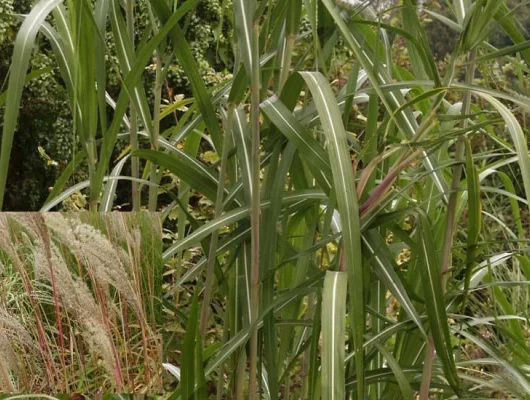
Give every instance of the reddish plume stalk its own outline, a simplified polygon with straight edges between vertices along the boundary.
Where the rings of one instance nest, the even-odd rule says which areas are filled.
[[[54,301],[55,322],[59,337],[60,353],[61,363],[63,367],[65,380],[69,376],[66,372],[65,351],[66,347],[65,346],[62,324],[61,311],[53,265],[49,233],[43,217],[41,214],[35,214],[33,221],[34,221],[38,232],[42,240],[50,273],[50,278],[52,285],[52,289]],[[67,382],[65,387],[68,387]]]
[[[391,185],[397,177],[402,170],[413,162],[413,158],[412,157],[403,161],[393,168],[376,188],[372,192],[366,201],[360,206],[359,211],[360,215],[362,216],[373,206],[379,203],[384,196],[387,192]]]

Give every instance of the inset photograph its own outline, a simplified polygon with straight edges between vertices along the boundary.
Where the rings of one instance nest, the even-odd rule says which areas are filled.
[[[160,393],[162,389],[162,311],[161,303],[162,277],[162,248],[161,223],[157,213],[138,212],[134,213],[0,213],[0,393],[90,393],[90,398],[96,393]]]

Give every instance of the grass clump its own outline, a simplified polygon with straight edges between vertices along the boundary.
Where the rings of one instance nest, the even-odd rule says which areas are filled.
[[[135,393],[141,391],[160,392],[161,386],[162,345],[159,300],[161,286],[157,286],[156,276],[160,274],[161,234],[157,214],[106,214],[94,215],[47,213],[5,213],[0,215],[0,257],[2,261],[0,301],[0,328],[2,341],[0,367],[3,392],[65,393],[77,391],[92,392],[124,392]]]

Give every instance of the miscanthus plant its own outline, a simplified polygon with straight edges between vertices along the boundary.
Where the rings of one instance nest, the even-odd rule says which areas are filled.
[[[0,391],[35,393],[102,392],[135,392],[144,391],[160,392],[162,388],[161,375],[162,348],[160,299],[161,237],[159,222],[155,214],[117,214],[3,213],[0,217],[0,258],[2,267],[0,274]]]
[[[213,90],[207,90],[185,38],[187,18],[199,2],[150,0],[151,25],[139,38],[131,36],[135,2],[112,0],[82,1],[40,0],[23,20],[15,45],[6,98],[0,165],[0,200],[5,185],[19,102],[36,35],[43,34],[56,52],[57,64],[69,95],[80,150],[52,190],[43,210],[51,210],[76,191],[87,190],[90,210],[111,210],[117,181],[133,181],[133,208],[155,210],[162,186],[173,202],[164,206],[164,217],[178,217],[162,259],[169,268],[165,304],[165,325],[171,333],[165,341],[165,368],[174,377],[168,398],[332,399],[437,398],[510,396],[520,398],[530,395],[528,308],[530,261],[526,252],[530,179],[526,121],[529,99],[524,95],[530,57],[530,44],[512,17],[518,8],[510,10],[502,0],[447,0],[454,14],[449,18],[438,14],[421,1],[405,0],[399,2],[311,0],[272,1],[240,0],[225,3],[223,18],[230,19],[237,32],[232,41],[236,60],[232,77]],[[183,106],[176,101],[163,108],[161,89],[168,69],[174,62],[187,73],[194,99],[169,129],[161,131],[161,121]],[[453,51],[442,66],[431,54],[422,20],[436,18],[459,35]],[[120,66],[122,89],[116,100],[105,94],[105,34],[112,33]],[[198,193],[213,206],[211,215],[199,218],[188,206],[191,194]],[[494,27],[504,30],[514,44],[501,50],[488,43],[488,35]],[[71,173],[85,163],[90,180],[65,188]],[[115,162],[112,154],[118,136],[130,140],[130,151]],[[156,69],[156,84],[145,88],[142,78],[146,65]],[[201,143],[216,154],[216,161],[208,164],[198,154]],[[510,65],[519,85],[500,80],[505,65]],[[116,287],[133,314],[137,307],[133,296]],[[174,185],[159,185],[164,174],[172,176]],[[122,176],[123,166],[131,161],[132,176]],[[146,99],[148,89],[155,93],[152,108]],[[399,43],[406,49],[396,56],[394,44]],[[300,32],[300,19],[308,20],[307,29]]]

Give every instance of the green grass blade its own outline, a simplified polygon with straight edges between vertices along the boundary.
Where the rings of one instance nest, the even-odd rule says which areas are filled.
[[[386,350],[384,346],[376,342],[375,341],[375,345],[381,353],[385,359],[388,365],[392,371],[396,380],[397,380],[401,393],[403,399],[413,399],[414,397],[412,388],[404,370],[392,354]]]
[[[171,155],[166,154],[158,151],[150,150],[137,150],[131,155],[146,159],[169,170],[184,181],[190,186],[203,194],[213,201],[215,201],[217,192],[218,180],[217,176],[198,161],[192,157],[181,151],[175,152]]]
[[[133,67],[136,61],[134,49],[127,32],[126,24],[124,20],[117,0],[111,1],[111,21],[112,29],[116,45],[116,49],[121,70],[124,75],[128,74]],[[151,133],[152,127],[152,122],[146,95],[143,86],[139,84],[134,87],[130,93],[135,108],[138,112],[146,130]]]
[[[198,330],[199,311],[198,300],[198,289],[193,296],[186,332],[184,336],[181,369],[181,376],[179,388],[183,399],[201,400],[206,398],[206,385],[203,367],[202,348],[200,337]]]
[[[222,148],[222,131],[216,116],[215,110],[211,101],[203,80],[200,74],[188,43],[182,30],[178,24],[175,24],[169,33],[169,36],[173,44],[173,49],[179,62],[186,74],[191,84],[194,96],[216,148],[220,151]],[[170,19],[173,14],[164,0],[152,0],[151,5],[159,20],[164,24]]]
[[[395,262],[391,255],[383,238],[375,230],[371,230],[362,234],[363,245],[366,249],[366,255],[374,267],[376,273],[388,289],[400,304],[402,308],[416,324],[423,335],[427,336],[420,317],[398,275],[395,271]]]
[[[96,73],[97,87],[100,88],[106,87],[107,75],[105,57],[105,51],[106,49],[105,42],[100,39],[105,37],[105,35],[107,18],[109,10],[109,0],[98,0],[95,5],[94,16],[99,33],[94,40],[99,40],[99,44],[96,48],[95,58],[96,56]],[[107,127],[106,102],[105,90],[97,90],[101,131],[106,133]]]
[[[108,212],[112,211],[112,207],[115,194],[118,182],[118,180],[112,180],[106,184],[102,196],[100,208],[100,212]],[[127,160],[129,159],[130,155],[126,155],[117,163],[111,172],[110,177],[116,177],[121,175],[121,172]]]
[[[204,225],[183,239],[174,243],[165,250],[163,257],[165,262],[178,252],[187,248],[192,245],[196,244],[216,230],[228,225],[232,224],[248,216],[250,208],[245,206],[228,211],[220,217],[210,221],[209,224]],[[327,198],[323,191],[312,189],[307,190],[301,190],[289,193],[284,196],[283,203],[284,207],[290,204],[302,201],[309,202],[321,202]],[[261,209],[270,207],[270,200],[265,200],[261,202]]]
[[[530,157],[528,151],[527,139],[515,115],[502,103],[500,101],[489,94],[477,91],[472,91],[477,95],[489,102],[499,113],[504,120],[507,128],[511,136],[517,154],[523,180],[523,184],[528,202],[530,205]]]
[[[329,143],[330,158],[334,188],[336,193],[342,228],[342,235],[346,266],[351,287],[356,287],[351,296],[350,316],[353,330],[354,346],[356,353],[355,364],[358,377],[358,398],[362,399],[364,395],[364,382],[362,378],[364,371],[363,347],[365,324],[363,277],[363,267],[361,253],[361,240],[359,211],[352,165],[346,133],[342,121],[342,116],[332,89],[324,76],[316,72],[300,72],[312,94],[318,110],[322,126]]]
[[[322,309],[322,400],[341,400],[345,398],[345,365],[344,361],[345,353],[345,325],[347,288],[348,276],[346,272],[327,271],[324,281]]]
[[[419,249],[421,264],[419,267],[423,284],[429,324],[437,354],[442,362],[446,379],[454,390],[458,392],[459,388],[458,378],[455,365],[449,331],[448,321],[442,289],[442,285],[439,262],[435,245],[433,239],[431,225],[426,216],[423,212],[419,212],[418,239],[417,245]]]
[[[246,344],[253,329],[261,327],[264,316],[273,311],[278,312],[289,305],[292,302],[304,296],[314,293],[318,289],[315,287],[300,287],[288,291],[276,297],[272,303],[262,310],[260,310],[260,314],[253,324],[241,330],[235,335],[210,359],[205,369],[205,376],[211,374],[223,362],[238,349]],[[321,284],[319,280],[313,283],[315,284]]]
[[[510,54],[514,54],[520,52],[522,52],[530,47],[530,40],[529,40],[510,46],[501,49],[476,58],[476,62],[481,62],[490,60],[502,57]]]
[[[501,3],[500,7],[496,13],[494,17],[496,21],[503,29],[508,35],[512,41],[516,44],[523,43],[526,39],[524,33],[520,31],[516,24],[514,19],[510,15],[509,10],[504,1],[499,3]],[[527,62],[530,63],[530,49],[524,49],[522,53]]]
[[[283,134],[297,147],[299,154],[303,157],[318,183],[327,194],[331,189],[331,184],[330,180],[331,174],[331,168],[329,162],[329,156],[319,143],[303,125],[290,113],[285,105],[278,99],[267,99],[261,104],[261,108],[264,113]]]
[[[232,122],[232,127],[236,145],[237,147],[238,161],[240,166],[245,194],[246,203],[249,204],[252,196],[251,167],[251,154],[250,131],[250,127],[245,112],[240,108],[235,110]]]
[[[287,138],[295,144],[301,154],[310,162],[314,164],[317,169],[323,171],[324,176],[331,176],[331,168],[328,154],[312,135],[292,114],[279,98],[275,97],[266,100],[261,104],[261,108],[264,113]]]
[[[252,26],[255,9],[255,1],[241,0],[234,0],[233,4],[234,10],[234,15],[235,27],[238,37],[238,42],[243,62],[247,75],[250,77],[252,73],[252,62],[253,64],[252,55],[253,51],[252,46]]]
[[[462,305],[462,312],[465,312],[465,303],[468,295],[469,287],[477,253],[478,241],[481,229],[482,221],[482,211],[480,195],[480,186],[478,172],[474,164],[471,145],[469,139],[466,138],[466,170],[468,198],[468,216],[467,249],[465,275],[464,298]]]

